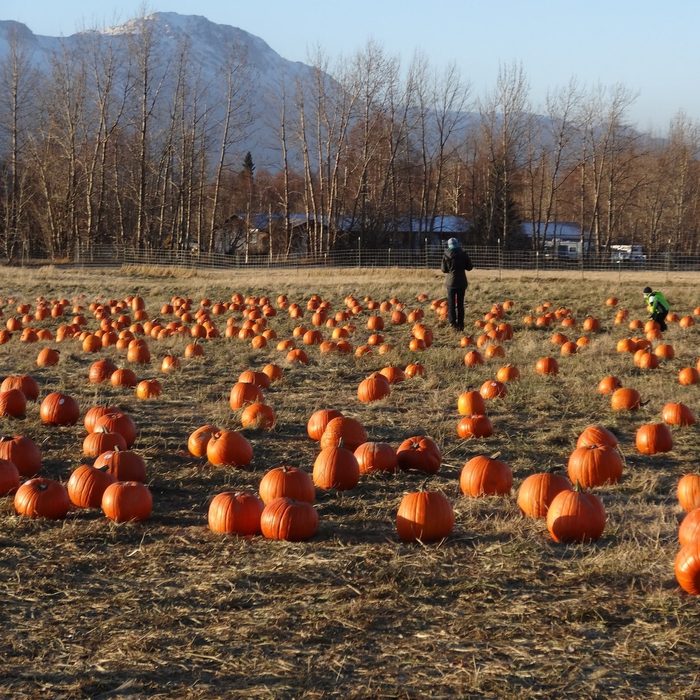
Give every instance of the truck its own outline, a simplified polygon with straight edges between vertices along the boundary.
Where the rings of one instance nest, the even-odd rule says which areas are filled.
[[[642,263],[646,261],[646,256],[644,253],[642,245],[615,244],[610,246],[610,258],[611,262],[630,263]]]

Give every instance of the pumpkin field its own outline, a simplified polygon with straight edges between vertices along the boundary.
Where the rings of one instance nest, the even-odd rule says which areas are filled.
[[[0,304],[0,597],[4,628],[0,644],[0,698],[405,698],[698,697],[700,676],[700,444],[697,425],[700,360],[700,287],[696,273],[673,278],[636,273],[549,277],[478,270],[470,274],[464,334],[451,329],[445,319],[443,276],[434,270],[238,270],[225,273],[149,268],[0,270]],[[662,288],[672,305],[665,333],[648,322],[641,289],[648,284]]]

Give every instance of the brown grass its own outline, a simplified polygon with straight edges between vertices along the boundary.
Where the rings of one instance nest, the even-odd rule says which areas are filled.
[[[465,369],[457,339],[425,306],[436,344],[421,356],[428,377],[399,384],[387,399],[369,406],[357,403],[356,385],[369,371],[415,359],[407,350],[408,326],[390,327],[384,334],[398,347],[387,356],[323,357],[312,347],[310,366],[287,368],[284,380],[265,393],[279,420],[272,433],[246,432],[256,452],[250,470],[217,469],[189,456],[184,448],[189,432],[207,421],[238,429],[238,415],[228,408],[228,391],[242,369],[284,360],[273,346],[258,352],[242,341],[207,341],[205,360],[184,361],[180,373],[160,377],[165,391],[159,401],[137,401],[132,393],[86,383],[87,369],[92,360],[74,341],[63,343],[58,367],[38,370],[33,363],[40,345],[20,345],[17,336],[0,348],[0,374],[31,372],[45,393],[59,389],[78,397],[83,411],[97,401],[113,401],[131,414],[142,432],[135,446],[146,458],[154,503],[153,519],[140,525],[113,525],[97,512],[75,511],[63,522],[32,521],[15,516],[11,499],[0,500],[0,593],[5,624],[0,647],[0,696],[16,698],[408,697],[694,697],[699,686],[699,602],[680,592],[672,575],[679,516],[674,490],[680,474],[700,469],[697,428],[674,432],[675,451],[660,457],[641,457],[633,447],[638,424],[658,419],[664,401],[682,400],[698,412],[698,388],[677,385],[676,370],[698,359],[698,326],[685,332],[674,324],[666,335],[678,358],[644,374],[613,350],[628,329],[612,324],[613,312],[601,304],[612,292],[634,317],[644,318],[640,288],[648,277],[540,278],[476,271],[467,296],[469,324],[507,296],[517,303],[511,318],[517,332],[504,360]],[[420,432],[434,436],[444,453],[443,467],[427,484],[444,492],[455,505],[455,533],[440,545],[402,545],[395,536],[394,517],[402,495],[423,483],[420,473],[363,478],[357,490],[319,494],[320,533],[309,543],[293,544],[216,536],[206,529],[206,506],[213,495],[228,488],[255,488],[265,470],[284,462],[311,469],[317,446],[306,438],[305,424],[313,409],[332,406],[363,421],[372,439],[393,443]],[[0,270],[4,295],[33,302],[37,295],[110,299],[142,293],[153,316],[173,294],[228,300],[232,292],[289,296],[302,302],[317,291],[339,308],[346,293],[383,299],[396,295],[413,308],[418,291],[441,297],[442,275],[426,270],[266,271],[198,274],[192,271],[146,269],[70,271],[49,268],[36,272]],[[618,433],[627,462],[622,483],[597,490],[609,514],[605,533],[599,543],[564,547],[550,541],[543,523],[521,518],[514,499],[464,499],[457,480],[463,463],[474,454],[499,451],[513,469],[516,486],[530,473],[565,463],[580,429],[600,421]],[[545,299],[570,306],[580,321],[588,311],[600,317],[604,327],[584,353],[560,359],[560,375],[546,380],[533,372],[536,358],[551,352],[550,332],[522,328],[521,316]],[[505,399],[488,405],[496,433],[490,439],[464,442],[455,436],[457,394],[492,377],[503,362],[517,363],[523,376]],[[5,433],[30,435],[43,449],[43,474],[65,480],[81,459],[82,425],[51,430],[41,424],[34,404],[23,421],[3,420]],[[649,402],[637,415],[613,415],[594,389],[599,377],[615,372]],[[680,313],[699,305],[696,276],[658,283]],[[154,365],[137,371],[141,377],[157,376],[162,354],[183,352],[183,339],[151,344]],[[295,324],[282,312],[272,322],[280,337],[287,337]],[[361,344],[368,334],[360,317],[352,343]],[[100,352],[123,362],[114,350]]]

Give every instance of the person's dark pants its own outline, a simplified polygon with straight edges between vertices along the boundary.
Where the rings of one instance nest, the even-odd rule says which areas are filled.
[[[466,289],[462,288],[447,287],[448,314],[448,319],[451,326],[456,329],[460,330],[464,330],[464,301]]]
[[[665,321],[668,311],[667,309],[660,309],[651,314],[651,319],[659,324],[660,329],[662,332],[667,330],[667,325]]]

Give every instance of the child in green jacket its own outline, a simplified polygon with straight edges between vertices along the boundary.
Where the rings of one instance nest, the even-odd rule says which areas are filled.
[[[658,291],[654,291],[648,286],[643,289],[644,297],[647,307],[651,319],[657,322],[662,332],[667,330],[667,326],[665,320],[670,308],[670,304],[662,292]]]

